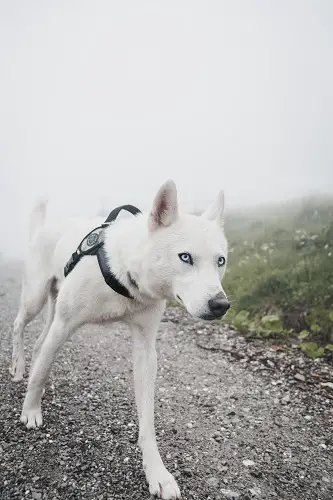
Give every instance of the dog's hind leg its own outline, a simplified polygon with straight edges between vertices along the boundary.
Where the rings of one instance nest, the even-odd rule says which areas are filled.
[[[53,295],[52,288],[48,296],[47,303],[47,307],[48,309],[46,322],[43,330],[36,342],[33,349],[31,361],[30,371],[31,373],[35,361],[40,351],[42,345],[49,331],[53,321],[55,313],[56,299],[54,293]]]
[[[41,400],[45,383],[60,348],[68,338],[76,326],[60,316],[56,309],[55,316],[50,329],[44,341],[41,346],[40,352],[36,358],[30,374],[27,391],[24,402],[21,417],[21,422],[25,424],[28,429],[38,427],[42,425]]]
[[[49,262],[50,249],[48,240],[44,241],[43,235],[40,232],[43,226],[45,217],[47,200],[41,198],[36,204],[31,214],[30,223],[29,249],[25,265],[19,310],[16,318],[14,322],[13,332],[12,363],[10,370],[14,381],[20,381],[23,377],[25,369],[24,342],[24,329],[28,324],[42,309],[45,303],[47,295],[50,289]]]
[[[24,329],[39,313],[45,304],[46,298],[50,288],[50,280],[43,279],[38,285],[33,287],[27,286],[26,281],[22,286],[21,300],[18,313],[14,323],[13,331],[12,362],[10,370],[11,373],[15,382],[22,380],[24,374],[25,368],[24,339]]]

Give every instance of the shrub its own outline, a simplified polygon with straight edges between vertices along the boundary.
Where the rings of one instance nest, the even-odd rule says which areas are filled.
[[[259,209],[253,213],[231,215],[226,225],[226,233],[228,237],[230,250],[228,267],[224,281],[224,287],[232,302],[232,312],[228,316],[235,326],[248,334],[275,335],[298,334],[302,331],[308,334],[307,343],[317,343],[322,346],[333,341],[333,199],[310,199],[281,208],[273,207],[262,216]],[[317,346],[303,346],[303,351],[310,355],[322,355],[323,351]],[[272,324],[268,317],[275,318]]]

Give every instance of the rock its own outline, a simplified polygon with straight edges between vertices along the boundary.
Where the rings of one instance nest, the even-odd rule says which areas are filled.
[[[240,493],[238,493],[234,491],[225,489],[221,489],[220,491],[222,494],[224,499],[229,500],[237,499],[240,498]]]
[[[206,481],[209,486],[214,487],[218,487],[219,481],[216,477],[211,477],[206,480],[208,481]]]
[[[257,478],[261,478],[263,475],[262,471],[258,469],[251,469],[250,474],[255,477]]]
[[[252,497],[256,497],[260,496],[261,492],[260,488],[252,488],[250,489],[249,490],[249,491],[252,496]]]
[[[333,383],[331,382],[327,382],[325,383],[321,383],[322,388],[323,387],[327,387],[331,389],[333,389]]]
[[[282,398],[281,401],[282,404],[286,404],[290,403],[290,395],[288,394]]]
[[[35,500],[40,500],[42,498],[42,494],[39,492],[33,490],[32,493],[32,499]]]
[[[251,460],[245,459],[247,460],[243,460],[243,464],[247,467],[250,467],[255,465],[255,462]]]
[[[300,381],[305,382],[305,378],[302,374],[298,374],[298,373],[293,377],[297,380]]]
[[[186,468],[182,470],[184,471],[183,472],[184,476],[190,477],[192,476],[192,472],[191,469],[187,468]]]

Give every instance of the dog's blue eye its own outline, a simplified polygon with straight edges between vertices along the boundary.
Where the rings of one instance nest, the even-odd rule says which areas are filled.
[[[185,252],[186,253],[182,253],[178,254],[179,257],[182,261],[191,265],[193,265],[193,261],[191,255],[189,253]]]
[[[225,265],[225,261],[226,262],[224,257],[222,256],[220,256],[218,260],[218,267],[221,267]]]

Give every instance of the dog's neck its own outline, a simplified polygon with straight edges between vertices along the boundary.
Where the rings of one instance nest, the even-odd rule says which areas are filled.
[[[145,282],[142,279],[143,273],[141,268],[142,256],[148,241],[149,236],[148,231],[148,214],[141,214],[118,220],[106,229],[105,242],[105,249],[107,253],[110,268],[120,282],[129,289],[130,293],[136,298],[140,298],[141,295],[147,297],[159,299],[163,297],[153,297]]]

